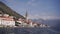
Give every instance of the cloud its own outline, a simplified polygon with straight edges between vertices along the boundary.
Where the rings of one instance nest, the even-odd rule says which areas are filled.
[[[36,0],[29,0],[27,3],[28,5],[35,6],[37,5]]]
[[[1,1],[3,0],[0,0]]]
[[[14,0],[4,0],[2,1],[12,2]]]
[[[40,18],[45,20],[50,19],[60,19],[60,17],[56,16],[45,16],[33,15],[29,15],[29,17],[27,18],[32,19],[39,19]]]

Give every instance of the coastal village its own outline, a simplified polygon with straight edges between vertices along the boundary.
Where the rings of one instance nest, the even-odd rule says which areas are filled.
[[[4,27],[50,27],[48,25],[40,24],[34,22],[29,19],[27,19],[27,15],[26,14],[26,19],[24,19],[20,18],[16,20],[15,21],[14,16],[10,16],[7,14],[0,14],[0,28],[1,26]]]
[[[0,7],[0,27],[50,27],[51,26],[45,25],[46,24],[36,23],[36,22],[34,22],[32,20],[28,19],[28,15],[26,11],[25,17],[24,17],[25,19],[23,19],[21,17],[17,19],[17,17],[14,16],[12,16],[6,13],[1,13],[2,11]],[[1,6],[0,6],[1,7]]]

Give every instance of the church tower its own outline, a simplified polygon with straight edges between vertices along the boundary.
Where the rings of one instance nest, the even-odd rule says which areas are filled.
[[[26,22],[28,22],[28,12],[26,10],[25,17]]]
[[[28,19],[28,12],[26,10],[25,18]]]

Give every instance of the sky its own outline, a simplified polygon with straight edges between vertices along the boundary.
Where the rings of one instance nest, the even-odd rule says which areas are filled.
[[[28,14],[28,18],[32,19],[30,18],[35,19],[36,18],[37,19],[41,19],[39,18],[47,20],[45,19],[60,19],[60,1],[59,3],[60,0],[0,0],[1,1],[11,8],[11,9],[24,16],[27,10]]]

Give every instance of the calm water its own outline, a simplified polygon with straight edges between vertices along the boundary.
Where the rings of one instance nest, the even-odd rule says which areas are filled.
[[[0,34],[60,34],[60,31],[55,30],[50,28],[0,28]]]

